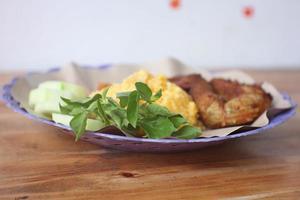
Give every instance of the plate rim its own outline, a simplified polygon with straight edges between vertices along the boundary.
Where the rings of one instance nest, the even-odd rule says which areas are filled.
[[[91,137],[97,137],[105,138],[113,140],[122,141],[136,142],[149,143],[171,143],[175,144],[184,143],[204,143],[221,141],[236,138],[252,135],[260,133],[264,133],[265,131],[281,124],[285,122],[290,118],[295,115],[296,111],[297,105],[287,93],[282,92],[281,95],[289,101],[292,105],[292,107],[284,111],[273,118],[268,125],[250,130],[234,134],[218,137],[205,138],[183,139],[155,139],[141,138],[131,137],[100,132],[92,132],[88,131],[84,136],[84,138]],[[27,112],[24,108],[20,107],[19,102],[15,100],[11,92],[11,91],[17,80],[25,76],[32,74],[44,74],[60,70],[62,67],[54,67],[44,72],[29,72],[22,76],[18,76],[13,78],[7,83],[3,85],[2,90],[2,98],[4,101],[5,105],[14,111],[23,115],[30,119],[44,123],[59,128],[69,131],[71,131],[71,127],[60,124],[48,119],[40,117],[31,113]],[[104,70],[113,65],[111,64],[106,64],[98,66],[80,66],[86,68],[97,68],[100,70]]]

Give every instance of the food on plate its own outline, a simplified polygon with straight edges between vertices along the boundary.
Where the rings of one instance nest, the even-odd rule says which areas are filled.
[[[37,88],[32,90],[29,95],[29,103],[35,112],[44,116],[51,117],[54,122],[70,126],[74,132],[77,140],[87,131],[97,131],[109,127],[114,127],[128,137],[159,138],[174,138],[189,139],[199,137],[203,129],[221,128],[225,127],[248,124],[252,122],[256,119],[271,106],[271,97],[257,84],[251,85],[243,84],[233,81],[221,79],[213,79],[209,81],[205,80],[200,74],[193,74],[168,78],[162,75],[155,76],[144,70],[141,70],[134,73],[125,79],[120,83],[109,83],[99,82],[97,89],[88,95],[87,90],[80,86],[60,81],[47,81],[40,84]]]
[[[65,105],[60,107],[63,114],[69,115],[73,116],[69,123],[76,136],[76,140],[82,136],[85,133],[88,119],[100,120],[104,127],[108,127],[113,126],[119,129],[123,133],[129,137],[162,138],[176,137],[177,138],[188,139],[198,137],[201,133],[201,129],[190,124],[188,120],[183,117],[180,113],[174,113],[166,107],[156,103],[163,95],[163,91],[160,89],[153,93],[149,86],[142,82],[134,82],[134,88],[128,88],[128,90],[115,93],[111,93],[112,97],[109,96],[110,88],[107,88],[100,92],[95,93],[90,97],[80,101],[73,101],[69,99],[63,98]]]
[[[220,79],[214,79],[209,82],[207,81],[198,74],[192,74],[185,76],[180,76],[172,78],[170,80],[185,90],[191,95],[199,110],[199,114],[205,126],[209,128],[219,128],[237,125],[241,125],[253,122],[259,116],[271,106],[271,97],[258,85],[248,85],[228,80]]]
[[[46,116],[50,116],[54,122],[70,126],[74,132],[77,140],[87,131],[97,131],[107,127],[115,127],[129,137],[162,138],[176,137],[177,138],[188,139],[198,137],[201,133],[201,129],[193,125],[197,119],[192,113],[197,114],[196,106],[189,95],[179,87],[172,83],[168,82],[165,77],[156,78],[143,70],[127,78],[122,84],[113,84],[109,87],[105,86],[101,91],[94,92],[93,95],[88,96],[85,89],[76,85],[63,82],[53,81],[44,82],[30,92],[29,99],[30,104],[36,113],[38,111]],[[195,109],[187,113],[185,109],[190,109],[193,104]],[[189,118],[184,118],[185,113]],[[167,103],[172,100],[171,104]],[[147,85],[148,83],[152,88]]]
[[[46,81],[40,84],[39,84],[37,88],[30,91],[29,96],[29,104],[32,109],[37,113],[46,116],[50,116],[52,112],[53,113],[58,113],[60,112],[59,103],[61,103],[62,102],[61,97],[63,97],[73,99],[79,99],[87,96],[87,90],[83,87],[74,84],[68,83],[61,81]]]
[[[162,96],[154,103],[156,103],[167,108],[174,113],[178,113],[184,116],[191,124],[196,125],[198,120],[198,110],[196,105],[189,94],[188,94],[182,89],[175,84],[168,81],[167,77],[162,75],[154,76],[145,70],[141,70],[134,73],[125,79],[120,83],[112,83],[111,85],[106,83],[109,87],[108,91],[107,96],[111,97],[115,100],[118,100],[116,94],[122,92],[131,91],[135,89],[135,82],[142,82],[148,85],[150,89],[154,92],[159,92],[157,91],[162,90]],[[103,88],[104,83],[100,83],[98,88]],[[98,91],[92,93],[93,96]]]

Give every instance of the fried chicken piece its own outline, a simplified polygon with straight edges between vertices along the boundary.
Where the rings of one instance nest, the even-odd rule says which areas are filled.
[[[169,80],[186,90],[193,98],[198,108],[202,120],[205,125],[210,128],[220,128],[230,126],[246,124],[251,123],[267,109],[271,104],[271,97],[263,91],[261,87],[257,85],[246,85],[231,81],[220,79],[214,79],[209,83],[198,74],[187,75],[189,76],[176,77]]]
[[[169,81],[174,83],[183,89],[188,92],[191,88],[193,81],[194,80],[198,80],[200,76],[200,78],[202,77],[198,74],[190,74],[192,75],[181,76],[177,76],[170,78],[169,77]]]
[[[197,77],[194,75],[191,80],[191,85],[189,91],[190,94],[194,100],[199,110],[200,116],[202,120],[206,127],[213,128],[225,127],[226,126],[224,109],[224,103],[217,95],[213,90],[213,89],[210,84],[199,75]]]
[[[271,103],[271,96],[264,92],[262,88],[258,85],[250,85],[240,84],[236,82],[220,79],[214,79],[210,82],[215,92],[226,102],[224,105],[225,118],[226,126],[231,126],[236,125],[247,124],[252,122],[258,117],[266,110],[270,107]]]

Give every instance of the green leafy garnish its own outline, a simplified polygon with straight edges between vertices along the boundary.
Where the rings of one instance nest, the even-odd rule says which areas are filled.
[[[151,97],[151,101],[154,102],[159,99],[162,95],[162,90],[161,89]]]
[[[145,108],[148,113],[146,114],[151,115],[157,116],[156,115],[162,116],[166,116],[168,117],[174,115],[165,107],[161,106],[157,104],[151,103],[152,104],[148,104]]]
[[[84,134],[88,118],[92,118],[96,120],[100,120],[105,126],[114,126],[124,133],[125,135],[133,137],[162,138],[167,138],[174,137],[184,139],[188,139],[197,137],[201,134],[201,130],[197,127],[191,126],[188,122],[182,115],[170,112],[166,107],[154,103],[162,96],[162,89],[153,94],[150,88],[145,83],[139,82],[135,84],[136,90],[117,93],[118,102],[112,98],[107,96],[109,88],[105,89],[101,94],[97,94],[92,97],[84,99],[80,101],[74,101],[61,97],[64,103],[60,105],[61,112],[73,116],[70,125],[76,136],[76,141]]]
[[[175,132],[173,133],[173,137],[174,136],[181,139],[191,139],[196,137],[199,136],[199,132],[201,131],[199,128],[188,125],[184,126]]]
[[[162,138],[171,137],[171,135],[176,129],[171,121],[166,117],[159,116],[155,118],[146,118],[141,122],[141,126],[145,131],[148,137],[151,138]]]
[[[132,92],[119,92],[121,93],[117,93],[116,97],[119,98],[121,107],[125,108],[128,104],[128,100],[129,94]]]
[[[176,128],[178,128],[184,125],[188,125],[188,123],[185,118],[178,114],[176,115],[174,115],[169,118]]]
[[[131,125],[135,128],[137,123],[138,118],[139,100],[139,96],[137,91],[134,91],[130,93],[128,99],[127,114],[127,118]]]
[[[140,82],[136,82],[135,85],[136,89],[138,93],[141,97],[141,98],[150,103],[151,103],[152,92],[150,88],[144,83]]]
[[[87,122],[87,113],[85,112],[81,112],[83,113],[80,113],[74,116],[70,122],[70,125],[75,132],[76,130],[76,137],[75,139],[76,141],[84,134]]]

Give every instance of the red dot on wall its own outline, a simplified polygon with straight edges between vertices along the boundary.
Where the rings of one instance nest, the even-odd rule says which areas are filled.
[[[255,10],[254,7],[250,6],[245,6],[244,8],[243,6],[242,12],[244,17],[247,18],[252,18],[254,15]]]
[[[179,9],[179,8],[181,4],[180,0],[170,0],[170,3],[169,4],[172,9]]]

